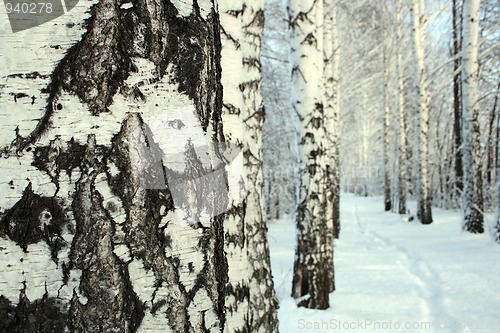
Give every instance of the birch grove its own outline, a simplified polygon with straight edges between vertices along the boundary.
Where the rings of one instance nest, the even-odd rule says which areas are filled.
[[[484,192],[481,206],[477,198],[473,204],[482,215],[496,208],[494,184],[496,176],[494,168],[498,154],[496,146],[496,120],[498,113],[498,66],[497,15],[499,11],[494,1],[483,1],[472,9],[478,24],[477,59],[480,66],[476,74],[476,116],[462,115],[463,101],[469,98],[464,88],[464,71],[467,67],[462,58],[466,53],[465,30],[470,21],[463,13],[463,3],[470,7],[470,2],[454,1],[401,1],[389,0],[376,4],[366,0],[340,1],[340,41],[349,47],[341,55],[340,63],[341,79],[343,87],[341,117],[341,147],[342,187],[344,191],[367,195],[382,195],[386,203],[390,197],[396,210],[412,221],[416,217],[424,224],[432,223],[432,206],[447,208],[460,208],[468,201],[467,196],[479,197],[479,191]],[[475,178],[465,191],[464,185],[462,156],[467,148],[476,166],[469,179]],[[386,106],[395,109],[397,115],[389,127]],[[466,143],[466,137],[471,135],[475,143],[471,146]],[[383,85],[389,81],[389,95],[384,94]],[[470,122],[471,134],[463,133]],[[414,198],[418,201],[417,207],[410,203]],[[390,195],[389,190],[398,188]],[[386,59],[391,59],[386,67]]]
[[[347,240],[353,235],[380,245],[383,251],[395,249],[388,235],[395,228],[411,228],[418,235],[435,232],[442,224],[433,225],[433,208],[455,209],[453,222],[464,231],[455,238],[471,237],[466,232],[486,234],[481,238],[500,245],[500,134],[499,97],[500,36],[498,0],[167,0],[66,0],[51,4],[46,16],[27,15],[11,1],[4,1],[0,34],[0,332],[117,332],[121,333],[198,332],[258,333],[279,332],[278,314],[285,329],[289,328],[287,306],[328,310],[332,293],[344,289],[345,269],[336,278],[334,240],[341,237],[341,216]],[[280,236],[268,239],[268,224],[275,222],[278,231],[295,226],[294,260],[286,270],[281,267]],[[375,232],[370,216],[355,204],[368,201],[354,196],[375,196],[379,206],[373,221],[389,224]],[[408,274],[427,276],[432,267],[408,263]],[[341,195],[350,194],[348,215],[340,211]],[[274,261],[281,275],[272,278],[271,253]]]

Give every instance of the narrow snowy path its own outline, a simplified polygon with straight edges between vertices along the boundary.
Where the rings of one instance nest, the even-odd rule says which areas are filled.
[[[383,236],[378,232],[372,229],[374,227],[365,219],[370,218],[370,212],[365,208],[358,208],[358,198],[354,197],[343,207],[351,208],[352,218],[356,233],[361,236],[365,244],[370,244],[371,248],[378,252],[377,255],[391,259],[392,265],[391,269],[399,278],[399,280],[390,280],[395,285],[408,285],[408,290],[412,296],[417,296],[419,303],[419,313],[419,322],[434,322],[446,320],[448,322],[453,322],[458,320],[450,317],[443,305],[442,281],[440,275],[429,263],[425,261],[412,249],[405,245],[396,244],[390,238]],[[390,218],[401,219],[396,215],[392,216],[387,214],[383,214]],[[397,274],[398,270],[402,271],[406,274]],[[359,213],[363,213],[361,218]]]
[[[276,287],[281,304],[280,312],[281,332],[372,332],[500,332],[500,247],[492,242],[487,235],[469,235],[460,231],[460,212],[434,210],[435,223],[426,227],[416,222],[409,223],[399,215],[382,211],[382,198],[366,198],[344,195],[341,201],[341,214],[342,226],[341,237],[335,244],[336,291],[330,297],[331,308],[325,311],[309,310],[296,307],[290,295],[295,237],[293,221],[278,221],[269,225],[272,266]]]

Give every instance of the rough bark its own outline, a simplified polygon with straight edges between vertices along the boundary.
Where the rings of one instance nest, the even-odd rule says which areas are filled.
[[[232,128],[226,127],[225,134],[227,138],[238,143],[242,149],[243,177],[242,182],[235,182],[235,192],[237,197],[242,189],[245,193],[245,198],[237,209],[229,211],[226,215],[226,249],[229,266],[229,278],[226,299],[228,314],[228,332],[278,332],[277,301],[273,286],[267,237],[267,228],[264,217],[262,158],[262,126],[265,114],[261,92],[261,82],[260,49],[264,20],[262,2],[243,3],[236,1],[221,1],[220,6],[224,43],[222,55],[222,77],[224,88],[224,102],[223,117]],[[245,187],[241,188],[243,182]]]
[[[324,0],[323,3],[325,16],[324,19],[324,71],[325,93],[325,127],[326,135],[329,140],[329,152],[326,153],[328,161],[326,166],[327,212],[327,227],[328,239],[338,238],[340,229],[340,218],[339,205],[340,201],[339,166],[339,139],[338,135],[339,127],[339,96],[338,67],[339,54],[336,15],[337,15],[335,1],[331,0]],[[326,250],[328,253],[329,269],[330,292],[335,291],[334,263],[334,250],[333,246],[327,246]]]
[[[292,35],[291,42],[292,46],[291,55],[293,91],[293,108],[299,117],[300,125],[300,177],[299,200],[296,214],[297,232],[297,245],[294,266],[294,275],[292,287],[292,295],[297,301],[298,305],[310,308],[324,309],[329,307],[328,295],[331,285],[329,278],[330,264],[326,247],[333,246],[333,240],[328,237],[332,234],[326,232],[328,227],[326,221],[326,186],[325,182],[326,170],[325,150],[329,147],[325,133],[323,66],[323,2],[318,0],[311,0],[305,1],[291,0],[288,9]]]
[[[464,193],[464,221],[463,226],[464,230],[473,233],[484,233],[483,203],[481,161],[478,91],[478,77],[479,73],[478,52],[479,26],[479,0],[464,1],[464,20],[462,44],[462,102],[463,108],[462,112],[463,140]]]
[[[423,3],[419,0],[413,0],[412,12],[413,30],[413,47],[415,75],[414,79],[415,83],[415,91],[417,99],[416,116],[416,138],[418,154],[417,159],[418,160],[416,173],[417,175],[417,217],[422,224],[429,224],[433,222],[431,207],[432,202],[429,163],[429,144],[428,140],[429,124],[429,96],[426,85],[425,52],[425,36],[423,28],[423,24],[424,16],[421,14],[424,12]]]
[[[7,59],[8,75],[2,75],[0,102],[2,115],[10,115],[9,121],[2,123],[2,149],[0,187],[7,190],[0,200],[0,237],[2,256],[10,258],[11,264],[0,267],[1,279],[10,282],[1,286],[0,316],[4,319],[2,332],[221,332],[225,326],[224,293],[227,278],[221,212],[227,205],[223,191],[214,184],[224,184],[226,180],[220,142],[223,137],[222,104],[220,78],[220,38],[218,14],[213,1],[193,2],[139,0],[124,6],[109,0],[94,3],[82,1],[64,18],[15,35],[2,34],[1,48]],[[16,54],[9,52],[19,39],[26,43]],[[199,146],[207,146],[211,154],[207,163]],[[31,61],[24,61],[27,50],[35,50]],[[30,114],[16,119],[15,113]],[[18,98],[24,94],[33,98]]]
[[[271,267],[269,247],[267,239],[267,227],[265,217],[264,188],[262,162],[263,158],[262,147],[262,131],[265,115],[263,99],[261,94],[262,76],[262,68],[260,60],[260,55],[264,25],[264,1],[244,1],[242,17],[243,37],[242,43],[243,61],[243,67],[246,73],[245,79],[240,86],[243,96],[245,107],[241,115],[244,123],[244,157],[245,173],[248,183],[248,193],[246,203],[247,212],[245,216],[245,223],[247,227],[246,239],[248,246],[248,251],[250,287],[249,332],[278,332],[278,319],[277,315],[278,301],[274,289]]]
[[[225,297],[228,332],[247,332],[249,328],[249,300],[250,294],[248,276],[248,251],[246,239],[247,227],[245,223],[245,215],[247,210],[245,202],[245,198],[247,187],[240,173],[237,169],[235,174],[229,173],[229,177],[240,178],[240,181],[230,182],[230,200],[235,202],[234,207],[226,212],[224,221],[225,249],[228,262],[228,283]],[[242,27],[241,23],[242,1],[219,1],[219,7],[221,27],[222,50],[221,54],[222,70],[222,84],[224,88],[223,101],[223,111],[222,118],[224,122],[231,126],[226,126],[224,133],[227,141],[232,143],[241,149],[243,145],[243,123],[241,119],[241,113],[244,108],[243,97],[239,88],[239,84],[244,76],[243,63],[241,48]]]

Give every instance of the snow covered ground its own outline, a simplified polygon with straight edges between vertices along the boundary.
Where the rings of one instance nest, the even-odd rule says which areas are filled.
[[[294,224],[289,221],[277,221],[269,225],[269,239],[275,286],[280,302],[280,332],[434,332],[500,332],[500,246],[492,241],[489,234],[473,235],[461,231],[461,212],[434,209],[434,224],[422,225],[417,222],[409,222],[399,215],[382,211],[382,197],[357,197],[344,193],[341,200],[341,235],[335,246],[336,291],[330,295],[330,309],[323,311],[297,308],[294,301],[290,296],[295,242]]]

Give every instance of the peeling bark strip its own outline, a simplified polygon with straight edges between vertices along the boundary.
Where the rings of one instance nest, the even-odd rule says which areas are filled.
[[[183,137],[212,147],[210,158],[212,171],[223,167],[222,149],[226,146],[214,144],[223,140],[219,18],[214,1],[195,1],[191,2],[142,0],[127,3],[108,0],[97,1],[82,1],[59,22],[31,29],[29,33],[36,37],[26,39],[38,56],[30,61],[18,61],[8,50],[17,40],[9,35],[1,35],[0,47],[8,60],[10,76],[1,71],[0,98],[0,114],[10,116],[2,125],[0,171],[0,253],[7,263],[0,266],[0,304],[0,332],[221,332],[225,327],[224,293],[227,277],[227,266],[224,249],[222,217],[213,214],[220,203],[211,192],[196,193],[198,197],[213,198],[214,202],[203,206],[214,208],[198,218],[199,223],[185,223],[190,213],[185,207],[174,207],[171,184],[165,184],[166,175],[171,171],[163,163],[164,159],[187,149],[184,172],[192,174],[201,161]],[[38,112],[40,121],[33,122],[34,115],[24,116],[27,112]],[[170,140],[157,140],[162,134],[171,132]],[[223,171],[218,174],[224,181],[227,174]],[[196,137],[195,129],[199,129],[202,137]]]

